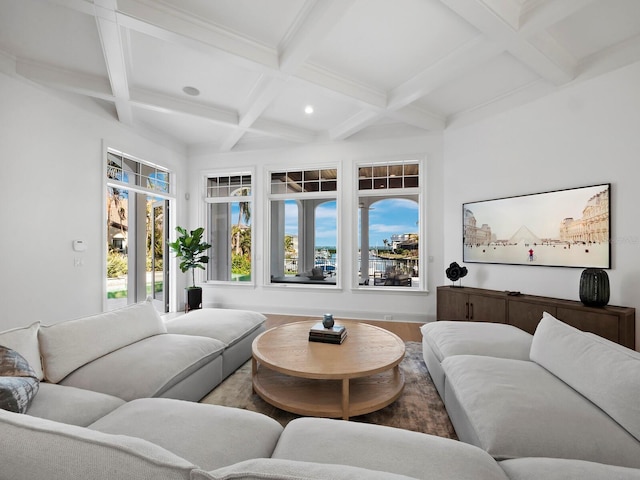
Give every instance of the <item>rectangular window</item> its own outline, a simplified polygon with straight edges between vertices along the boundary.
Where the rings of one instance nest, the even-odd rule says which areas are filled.
[[[206,177],[205,200],[207,207],[207,219],[209,235],[208,243],[212,244],[208,273],[208,280],[217,281],[251,282],[253,274],[252,263],[253,242],[252,237],[252,201],[253,197],[252,178],[251,173],[235,173]]]
[[[408,161],[362,164],[357,167],[358,197],[358,284],[363,288],[379,287],[384,288],[420,289],[420,229],[421,219],[420,162],[412,160]]]
[[[293,170],[270,172],[270,279],[273,284],[285,283],[315,286],[335,286],[337,282],[337,201],[338,179],[337,169],[321,169]]]
[[[107,153],[107,177],[109,182],[116,183],[120,183],[123,187],[130,186],[135,186],[142,190],[167,194],[170,193],[170,184],[171,180],[169,171],[160,167],[145,162],[139,161],[124,155],[119,152],[109,150]]]

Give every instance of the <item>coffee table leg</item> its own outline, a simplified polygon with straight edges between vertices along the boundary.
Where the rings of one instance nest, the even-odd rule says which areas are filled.
[[[257,374],[257,362],[256,358],[252,356],[252,377],[251,375],[252,383],[252,393],[255,394],[254,381],[254,379]]]
[[[342,380],[342,404],[343,420],[349,420],[349,380],[350,379],[346,378]]]

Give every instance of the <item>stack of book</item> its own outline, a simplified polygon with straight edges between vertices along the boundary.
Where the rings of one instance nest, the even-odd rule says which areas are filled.
[[[325,328],[321,322],[317,322],[310,330],[309,335],[309,341],[328,343],[337,344],[341,344],[347,336],[347,332],[345,327],[341,325],[335,325],[330,328]]]

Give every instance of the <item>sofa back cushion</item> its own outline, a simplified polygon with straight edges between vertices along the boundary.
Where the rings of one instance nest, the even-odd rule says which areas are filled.
[[[0,345],[10,348],[18,352],[29,364],[40,381],[44,378],[41,362],[38,338],[39,322],[34,322],[30,326],[11,329],[0,333]]]
[[[289,460],[265,458],[259,458],[241,462],[209,472],[194,470],[191,480],[325,480],[329,479],[334,480],[411,480],[414,478],[402,475],[356,467],[336,464],[305,462]],[[432,480],[445,479],[450,479],[450,477],[429,476]],[[504,477],[496,477],[496,480],[504,480]]]
[[[47,326],[41,325],[39,333],[40,348],[43,360],[45,379],[50,382],[57,383],[78,368],[113,351],[148,337],[166,332],[166,328],[162,320],[150,301],[146,301],[121,309]]]
[[[640,441],[640,353],[631,350],[602,338],[576,329],[562,322],[545,312],[535,332],[530,353],[531,360],[537,363],[595,404]]]
[[[191,463],[148,441],[122,435],[112,435],[76,426],[0,410],[0,434],[1,477],[16,480],[29,480],[41,478],[51,480],[85,479],[108,480],[124,478],[138,480],[149,479],[160,480],[189,479],[191,472],[195,467]]]

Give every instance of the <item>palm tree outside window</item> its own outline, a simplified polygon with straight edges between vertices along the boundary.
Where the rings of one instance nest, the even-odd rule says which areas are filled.
[[[248,173],[239,173],[214,176],[209,176],[206,180],[206,190],[208,241],[212,246],[209,265],[207,271],[207,280],[214,281],[237,282],[251,282],[253,277],[253,252],[252,229],[252,175]]]

